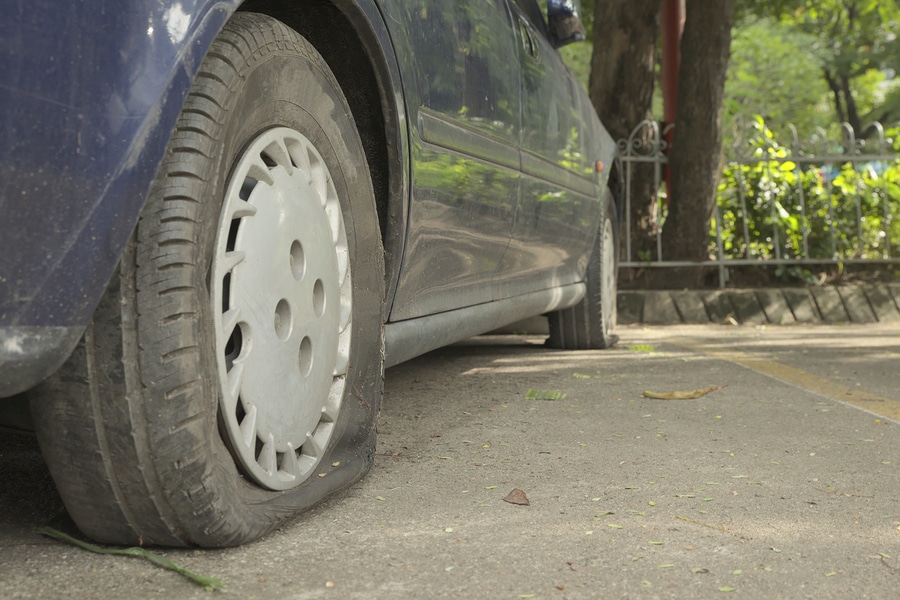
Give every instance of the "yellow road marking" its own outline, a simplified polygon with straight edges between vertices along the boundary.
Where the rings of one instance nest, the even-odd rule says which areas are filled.
[[[774,361],[750,356],[743,352],[731,351],[716,351],[684,339],[672,340],[678,346],[718,359],[737,364],[754,371],[774,378],[795,386],[841,402],[846,403],[894,420],[900,421],[900,400],[887,398],[861,390],[848,387],[831,379],[817,375],[804,370]]]

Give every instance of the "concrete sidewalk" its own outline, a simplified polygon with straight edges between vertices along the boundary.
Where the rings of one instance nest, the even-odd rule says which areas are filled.
[[[659,290],[622,290],[617,294],[618,324],[691,324],[728,323],[732,324],[857,323],[900,322],[900,282],[882,285],[831,287],[746,289],[740,290],[663,291]]]

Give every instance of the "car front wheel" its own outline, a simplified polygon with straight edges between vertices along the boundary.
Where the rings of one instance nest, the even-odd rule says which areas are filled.
[[[134,235],[105,296],[74,355],[31,402],[40,445],[68,511],[82,532],[100,541],[121,544],[228,546],[249,542],[361,477],[371,465],[374,451],[374,422],[382,391],[384,266],[373,190],[362,145],[345,98],[323,59],[301,36],[275,20],[258,14],[236,13],[210,49],[191,90]]]

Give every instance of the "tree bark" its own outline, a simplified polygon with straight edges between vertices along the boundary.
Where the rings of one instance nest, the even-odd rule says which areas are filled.
[[[730,51],[731,31],[734,12],[734,0],[686,0],[686,18],[681,47],[682,53],[677,100],[677,117],[669,159],[671,174],[671,198],[663,232],[663,255],[665,260],[702,261],[708,259],[709,233],[721,165],[722,149],[722,117],[725,80]],[[688,283],[700,284],[700,274],[690,283],[679,277],[679,288]]]
[[[846,75],[841,75],[841,85],[844,96],[844,101],[847,112],[848,121],[857,139],[860,139],[863,134],[862,123],[850,83],[850,78]]]
[[[826,69],[824,73],[825,80],[833,94],[838,121],[840,124],[846,121],[846,115],[843,107],[842,96],[842,92],[841,88],[830,72]]]
[[[594,3],[593,44],[589,90],[594,107],[615,140],[627,139],[635,127],[643,121],[652,118],[652,100],[655,81],[654,68],[657,57],[657,42],[660,30],[660,0],[609,0]],[[655,205],[658,184],[655,180],[653,166],[649,163],[633,163],[630,205],[631,256],[634,261],[653,249],[653,232],[656,224]],[[651,143],[650,128],[644,128],[637,140],[646,146]],[[619,216],[624,225],[625,214]]]

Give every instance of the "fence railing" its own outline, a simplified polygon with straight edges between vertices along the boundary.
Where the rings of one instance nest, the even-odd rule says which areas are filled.
[[[831,264],[900,264],[900,158],[880,123],[872,125],[865,140],[857,139],[849,125],[842,126],[842,140],[832,140],[820,129],[804,144],[792,127],[790,145],[781,145],[760,120],[745,139],[736,139],[725,160],[711,224],[708,260],[697,262],[667,260],[663,253],[662,233],[666,218],[665,168],[667,163],[665,133],[654,120],[640,123],[627,138],[618,142],[624,174],[625,206],[623,233],[622,267],[656,267],[717,266],[720,287],[726,286],[730,266],[797,266]],[[643,211],[649,214],[649,235],[655,239],[641,249],[633,248],[632,213],[641,201]],[[652,177],[651,197],[636,198],[636,173],[643,164],[642,177]]]

